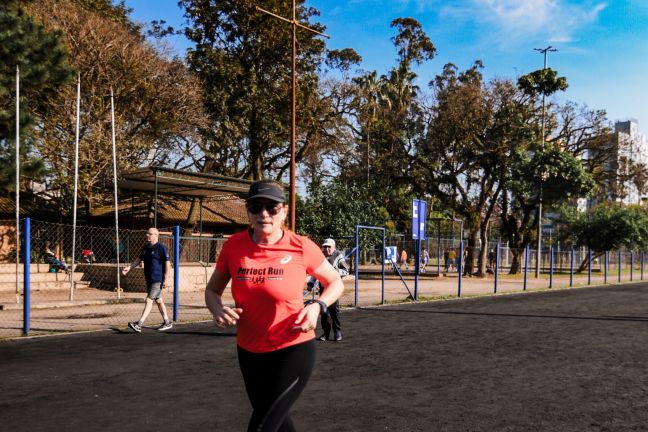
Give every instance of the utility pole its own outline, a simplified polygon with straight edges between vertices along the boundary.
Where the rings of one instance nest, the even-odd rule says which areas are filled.
[[[295,161],[296,155],[296,29],[299,27],[327,38],[331,37],[297,22],[296,17],[296,0],[292,0],[292,19],[285,18],[263,9],[257,6],[257,10],[264,13],[291,24],[292,28],[292,65],[291,70],[292,80],[291,103],[291,131],[290,148],[291,156],[290,179],[290,206],[289,210],[290,216],[290,228],[295,231],[296,227],[295,217],[296,211],[296,187],[295,183],[296,171]]]
[[[540,190],[538,216],[537,248],[535,276],[537,280],[540,276],[541,251],[542,229],[542,181],[540,184]],[[542,95],[542,109],[541,132],[541,149],[544,150],[545,142],[545,93],[543,90]],[[547,69],[547,60],[548,52],[554,52],[559,51],[550,45],[544,48],[534,48],[534,50],[543,53],[544,57],[543,71]],[[543,181],[544,179],[544,173],[543,175]]]

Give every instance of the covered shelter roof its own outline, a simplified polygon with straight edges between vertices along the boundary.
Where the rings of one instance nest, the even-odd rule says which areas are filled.
[[[123,173],[121,173],[118,183],[119,188],[125,190],[177,196],[186,199],[196,198],[209,199],[230,199],[234,197],[244,198],[253,181],[213,174],[188,172],[175,169],[156,166],[150,166]]]
[[[158,166],[151,166],[121,173],[117,186],[124,191],[145,193],[153,196],[154,224],[157,228],[159,195],[170,197],[176,201],[189,201],[197,198],[200,200],[199,213],[200,224],[202,233],[203,213],[204,208],[223,223],[245,224],[247,221],[244,201],[252,181],[215,174],[207,173],[196,173]],[[185,209],[189,217],[190,207],[176,202],[175,205],[167,202],[166,217],[170,216],[169,211],[175,208],[176,216],[180,209]],[[205,202],[214,202],[214,204],[205,206]],[[169,219],[180,219],[177,216]]]
[[[213,233],[228,234],[235,233],[248,225],[248,221],[245,206],[245,200],[235,197],[229,200],[203,200],[195,214],[198,218],[199,228],[204,224],[206,230]],[[132,229],[140,229],[150,226],[154,212],[152,198],[143,200],[141,194],[136,197],[125,197],[119,200],[119,208],[120,226]],[[159,226],[184,225],[192,210],[191,202],[170,197],[159,197],[157,209],[158,213]],[[93,209],[93,217],[108,220],[114,218],[114,204],[107,204]]]

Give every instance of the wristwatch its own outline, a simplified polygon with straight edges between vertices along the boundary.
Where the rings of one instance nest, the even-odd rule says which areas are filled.
[[[318,303],[320,307],[320,314],[326,314],[328,309],[326,303],[321,300],[315,299],[314,300],[310,300],[305,303],[306,307],[307,306],[313,303]]]

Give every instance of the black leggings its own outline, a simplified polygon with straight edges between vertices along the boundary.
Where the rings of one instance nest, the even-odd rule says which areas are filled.
[[[248,397],[252,405],[253,409],[247,432],[292,432],[296,431],[288,412],[305,387],[311,374],[315,361],[315,341],[306,342],[268,353],[253,353],[238,347],[238,358]]]

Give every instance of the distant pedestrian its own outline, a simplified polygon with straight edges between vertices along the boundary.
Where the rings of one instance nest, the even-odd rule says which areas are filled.
[[[369,264],[379,264],[376,254],[375,248],[373,248],[369,250]]]
[[[159,310],[163,318],[163,323],[156,329],[160,331],[170,330],[173,326],[168,316],[167,311],[162,296],[163,289],[167,286],[167,283],[170,272],[170,260],[168,250],[163,244],[159,243],[159,231],[155,228],[150,228],[146,234],[148,242],[143,248],[139,256],[128,266],[124,267],[121,274],[126,275],[133,267],[137,267],[142,261],[144,264],[144,272],[147,289],[147,296],[144,309],[139,320],[129,323],[128,326],[137,333],[141,332],[144,323],[151,311],[154,301],[157,305]]]
[[[489,253],[488,254],[488,266],[490,269],[494,269],[495,267],[495,253],[493,249],[490,249]]]
[[[403,248],[400,257],[400,264],[403,269],[409,269],[408,264],[408,255],[405,249],[406,248]]]
[[[340,317],[340,310],[339,301],[337,300],[327,308],[327,312],[322,314],[320,319],[323,332],[316,340],[325,341],[329,340],[342,341],[342,335]],[[333,239],[327,238],[322,244],[322,250],[327,260],[338,272],[341,278],[348,275],[348,270],[344,255],[342,251],[336,249],[336,244]],[[315,277],[311,277],[308,282],[308,286],[312,290],[315,285],[320,285],[320,295],[324,290]],[[331,330],[333,330],[333,338],[331,338]]]
[[[429,261],[429,254],[426,248],[424,246],[422,249],[421,255],[421,259],[420,262],[421,266],[420,270],[422,274],[426,272],[426,267]]]
[[[455,271],[456,269],[456,262],[457,254],[454,248],[453,249],[452,247],[448,253],[448,270],[451,271]]]

